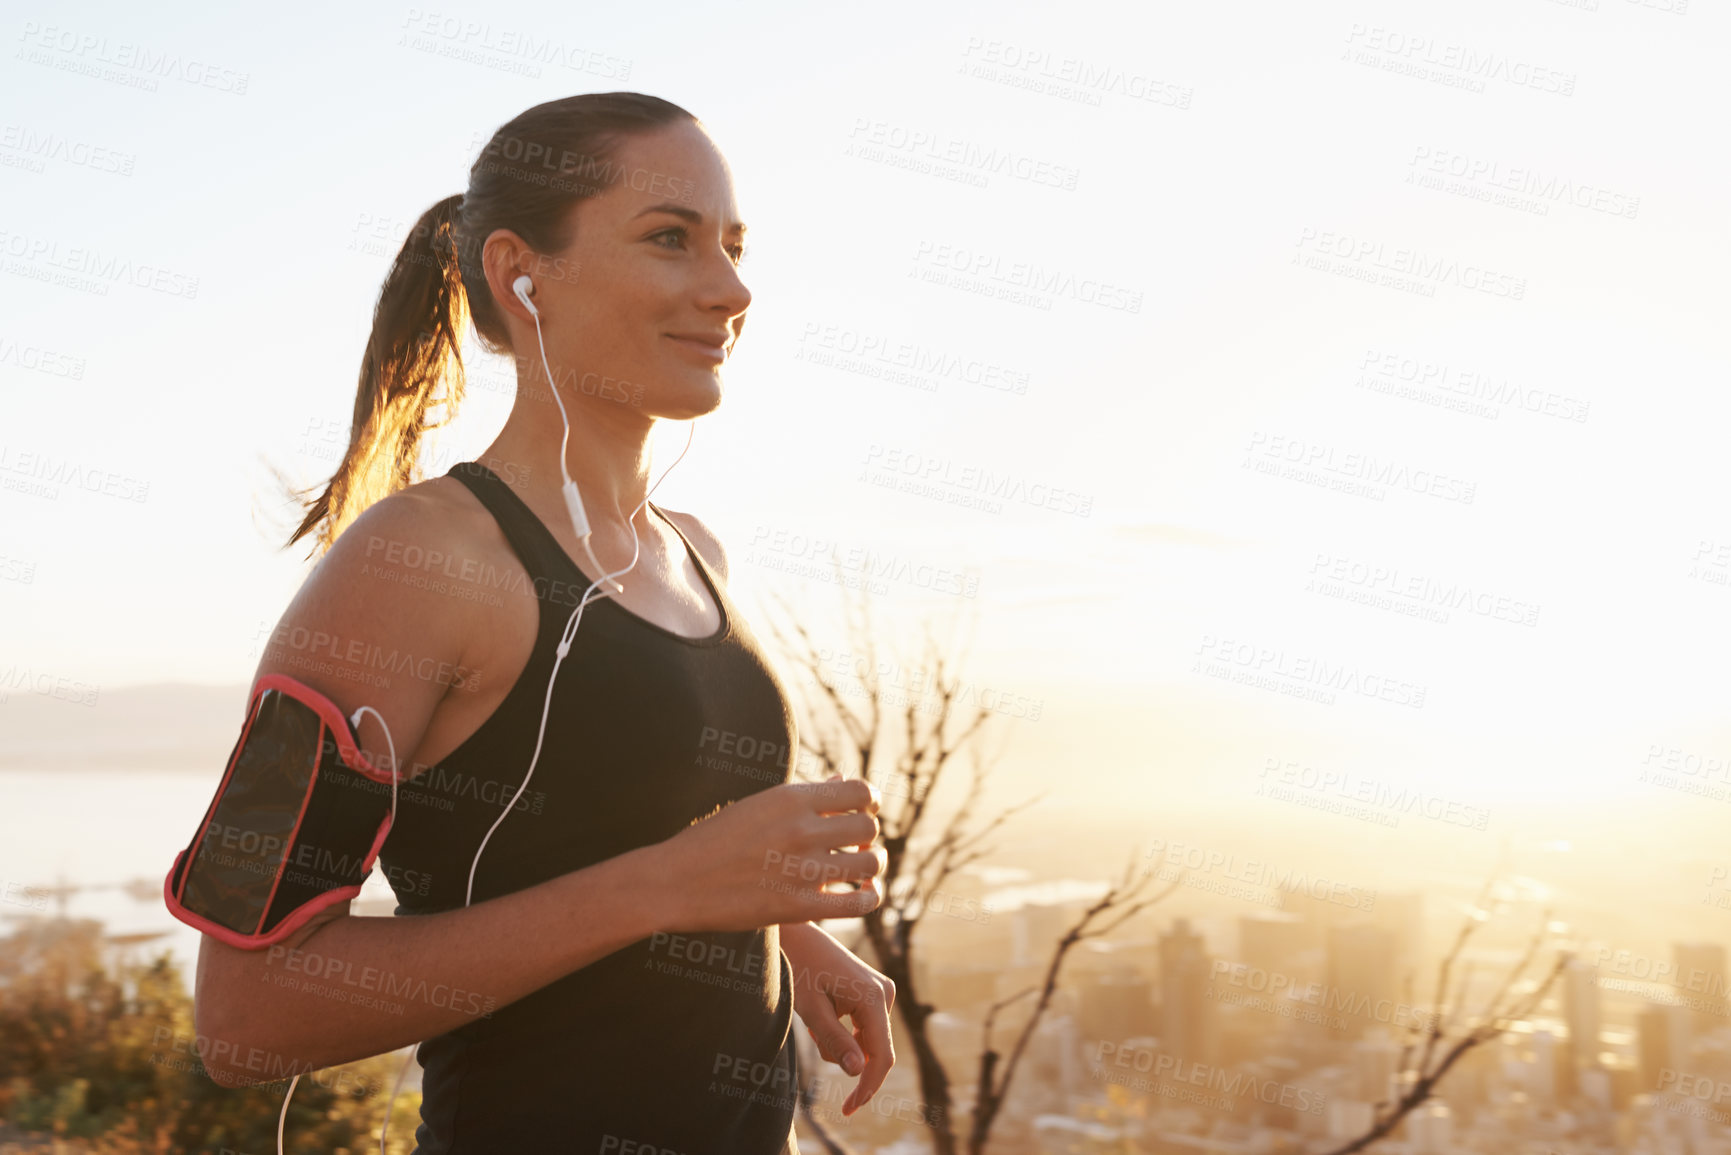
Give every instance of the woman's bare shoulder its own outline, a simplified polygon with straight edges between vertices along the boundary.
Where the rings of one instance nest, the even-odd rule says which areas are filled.
[[[316,636],[356,640],[355,651],[371,653],[375,647],[416,644],[437,649],[441,659],[455,660],[485,640],[486,622],[476,620],[474,601],[450,596],[445,577],[472,560],[477,566],[495,562],[502,539],[485,508],[456,479],[441,477],[410,485],[371,504],[343,529],[309,573],[280,620],[277,633],[296,628]],[[267,653],[261,672],[296,655]]]
[[[479,552],[498,539],[496,524],[484,505],[456,478],[446,475],[424,480],[392,493],[369,506],[333,543],[331,554],[346,545],[348,555],[366,560],[397,558],[410,549]]]

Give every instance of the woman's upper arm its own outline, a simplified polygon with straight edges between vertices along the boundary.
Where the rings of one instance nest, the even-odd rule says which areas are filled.
[[[476,671],[466,664],[477,629],[474,603],[437,592],[434,582],[413,580],[427,568],[404,565],[404,558],[462,557],[476,548],[463,540],[463,518],[452,516],[451,506],[421,493],[402,490],[369,507],[337,539],[313,569],[273,630],[254,677],[285,673],[327,697],[349,716],[364,704],[378,711],[386,723],[404,779],[442,697]],[[199,1017],[218,1029],[245,1030],[245,1024],[228,1021],[227,1010],[245,1016],[251,990],[232,1008],[222,994],[267,952],[240,948],[205,934],[196,971]],[[369,711],[356,726],[363,755],[380,770],[390,767],[389,749],[377,719]],[[294,949],[335,918],[348,917],[348,903],[338,903],[318,913],[278,945]]]
[[[464,659],[470,658],[477,603],[446,595],[436,588],[442,561],[429,565],[427,559],[461,559],[474,552],[474,544],[463,540],[464,519],[452,516],[450,505],[426,493],[408,490],[390,495],[367,509],[339,536],[302,585],[268,639],[254,679],[269,673],[287,674],[325,695],[348,715],[366,704],[385,718],[400,766],[408,767],[442,698],[477,673]],[[365,755],[383,769],[390,760],[378,719],[367,713],[356,727]]]

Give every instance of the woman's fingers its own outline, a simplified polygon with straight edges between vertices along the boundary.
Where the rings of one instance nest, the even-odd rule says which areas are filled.
[[[811,896],[808,905],[800,914],[805,921],[812,921],[860,917],[876,909],[882,903],[882,887],[874,875],[869,880],[857,883],[858,890],[818,893]]]
[[[879,808],[880,798],[877,789],[864,780],[834,777],[822,782],[804,782],[789,784],[789,787],[805,795],[821,814],[857,811],[875,814]]]
[[[802,1018],[822,1058],[841,1067],[851,1075],[859,1075],[864,1065],[863,1056],[857,1064],[843,1062],[860,1050],[853,1035],[841,1021],[832,1002],[826,998],[816,1003],[817,1010]]]
[[[882,828],[874,815],[855,812],[825,817],[819,820],[818,828],[820,840],[826,848],[866,845],[876,841]]]
[[[840,851],[831,853],[826,860],[837,870],[837,881],[862,881],[884,872],[888,854],[879,846],[862,851]]]
[[[868,1004],[850,1008],[848,1015],[854,1026],[854,1037],[867,1057],[865,1067],[855,1088],[843,1104],[843,1114],[848,1115],[871,1099],[882,1085],[895,1061],[892,1041],[887,998],[877,997]]]

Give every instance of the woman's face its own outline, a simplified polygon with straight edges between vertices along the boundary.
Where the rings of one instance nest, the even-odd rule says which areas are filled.
[[[721,367],[741,329],[751,296],[738,272],[746,240],[726,163],[706,133],[694,123],[683,122],[620,141],[610,166],[575,171],[566,178],[600,184],[604,191],[573,206],[575,225],[569,246],[555,255],[520,251],[515,267],[532,275],[546,355],[562,397],[594,416],[617,413],[682,420],[709,413],[719,405],[722,393]],[[514,350],[543,376],[533,320],[512,296]]]

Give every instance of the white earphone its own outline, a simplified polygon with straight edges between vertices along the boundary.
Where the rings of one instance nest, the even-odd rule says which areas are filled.
[[[570,426],[563,402],[555,385],[542,338],[539,311],[531,299],[533,280],[528,274],[521,274],[513,281],[513,292],[535,320],[538,341],[548,378],[548,385],[560,410],[564,425],[564,436],[561,443],[560,463],[563,482],[561,493],[575,532],[596,571],[600,572],[602,568],[590,544],[591,529],[577,487],[568,474],[566,456]],[[622,593],[624,588],[619,582],[611,582],[614,593]],[[633,522],[631,528],[634,541],[633,566],[636,559],[635,547],[637,542],[635,527]]]
[[[513,290],[518,298],[533,316],[538,316],[538,311],[530,298],[533,288],[532,278],[527,274],[521,274],[513,283]]]
[[[649,490],[628,521],[634,544],[632,560],[619,571],[603,572],[590,544],[591,530],[575,483],[569,475],[566,460],[570,422],[551,371],[541,333],[540,313],[530,298],[534,284],[529,274],[521,274],[513,281],[513,292],[534,319],[548,385],[558,403],[564,425],[560,451],[563,497],[577,535],[600,577],[591,582],[565,626],[547,687],[535,750],[522,783],[483,838],[471,866],[464,906],[471,905],[475,874],[480,857],[489,840],[525,790],[540,755],[554,687],[560,665],[567,654],[584,610],[599,586],[609,582],[615,592],[623,593],[624,585],[612,580],[632,569],[639,558],[640,544],[634,522],[654,491],[689,450],[695,424],[690,425],[686,447]],[[391,817],[394,825],[400,776],[389,728],[381,714],[370,706],[360,706],[349,719],[357,729],[363,711],[370,711],[384,729],[390,752],[393,777]],[[414,1061],[415,1053],[412,1048],[398,1074],[380,1131],[380,1155],[386,1155],[386,1139],[392,1110],[410,1063]],[[286,1093],[278,1129],[278,1155],[283,1155],[283,1134],[288,1104],[298,1080],[295,1075]]]

